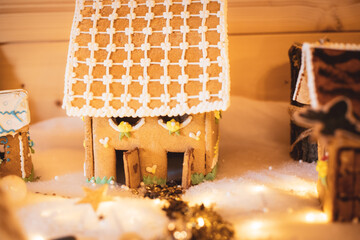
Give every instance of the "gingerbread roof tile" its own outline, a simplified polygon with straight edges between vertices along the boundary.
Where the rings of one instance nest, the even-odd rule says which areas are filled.
[[[121,117],[128,116],[134,117],[193,114],[226,109],[229,104],[229,93],[230,87],[227,45],[226,0],[116,0],[93,1],[77,0],[71,35],[65,81],[65,87],[64,106],[68,115],[77,116],[113,117],[117,116]]]

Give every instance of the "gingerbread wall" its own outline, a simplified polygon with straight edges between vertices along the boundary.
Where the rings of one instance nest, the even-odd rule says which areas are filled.
[[[31,158],[28,139],[28,135],[27,133],[28,127],[24,127],[21,132],[14,135],[6,135],[7,141],[5,145],[5,156],[3,161],[0,165],[0,177],[12,174],[22,177],[28,177],[31,173],[32,167]],[[22,154],[24,158],[24,164],[23,169],[25,170],[24,175],[22,171],[21,161],[21,157],[19,139],[21,139],[23,150]],[[5,139],[5,137],[1,137],[0,140],[2,143]],[[9,159],[9,161],[6,160]]]
[[[331,140],[330,144],[327,149],[329,154],[328,167],[327,184],[325,187],[319,179],[318,188],[319,195],[324,211],[328,216],[329,220],[334,221],[351,221],[356,218],[360,218],[360,201],[358,197],[360,193],[360,141],[349,138],[345,135],[341,137],[339,134],[338,138]]]
[[[206,114],[197,114],[192,116],[191,122],[185,127],[180,130],[180,135],[173,134],[169,135],[169,131],[158,124],[158,117],[152,117],[145,118],[145,124],[135,131],[131,132],[131,138],[123,137],[121,141],[119,138],[119,132],[115,131],[109,124],[108,118],[93,118],[92,128],[93,134],[93,144],[94,170],[95,176],[108,177],[116,175],[115,162],[115,149],[120,150],[131,150],[137,147],[139,150],[140,164],[142,176],[152,175],[146,171],[146,167],[152,167],[156,164],[156,171],[154,175],[165,179],[167,174],[167,152],[184,152],[190,148],[194,148],[194,167],[193,172],[207,174],[211,169],[213,158],[209,159],[204,156],[214,156],[214,145],[211,150],[206,150],[207,142],[210,142],[209,146],[213,144],[215,137],[217,139],[218,125],[212,125],[207,121],[215,122],[213,115],[206,120]],[[99,140],[109,137],[108,147],[105,147]],[[195,134],[200,131],[199,140],[188,136],[191,132]],[[206,128],[211,133],[206,134]],[[87,129],[85,133],[90,133]]]

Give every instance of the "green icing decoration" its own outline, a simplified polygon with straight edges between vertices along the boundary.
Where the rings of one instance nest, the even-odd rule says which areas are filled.
[[[212,170],[212,171],[205,176],[205,180],[207,181],[211,181],[215,180],[217,173],[217,164]]]
[[[204,176],[202,173],[193,173],[191,176],[191,181],[192,185],[197,185],[205,181],[212,181],[216,178],[217,172],[217,164],[212,170],[211,172]]]
[[[324,187],[327,187],[327,182],[326,177],[319,177],[320,180]]]
[[[89,183],[104,184],[112,184],[112,181],[114,181],[114,177],[107,178],[105,175],[102,179],[99,177],[95,178],[95,177],[90,178],[92,179],[90,179],[85,180]]]
[[[29,176],[30,177],[26,177],[22,179],[26,182],[34,182],[40,179],[40,176],[35,176],[34,168],[32,168],[31,173]]]
[[[200,174],[198,173],[193,173],[191,176],[191,181],[192,185],[197,185],[203,182],[205,177],[204,176],[201,172]]]
[[[158,185],[166,185],[166,179],[160,178],[161,177],[152,176],[148,175],[150,176],[143,176],[143,181],[145,185],[157,184]]]

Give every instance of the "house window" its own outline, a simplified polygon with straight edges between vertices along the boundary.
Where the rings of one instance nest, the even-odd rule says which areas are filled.
[[[123,123],[123,121],[128,123],[133,127],[142,119],[138,117],[134,118],[130,117],[122,117],[124,118],[117,117],[113,117],[111,118],[113,122],[117,125],[119,125],[122,121]]]
[[[177,122],[181,123],[185,122],[188,119],[189,115],[187,114],[183,114],[185,115],[171,116],[173,117],[165,116],[160,116],[159,119],[160,119],[165,123],[173,119]]]
[[[167,152],[167,182],[175,182],[177,185],[181,185],[182,183],[183,164],[184,158],[184,152]]]

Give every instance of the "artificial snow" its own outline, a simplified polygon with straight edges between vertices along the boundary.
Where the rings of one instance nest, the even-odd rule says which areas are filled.
[[[226,220],[234,224],[236,239],[357,239],[360,232],[360,224],[348,223],[328,223],[318,201],[316,187],[317,176],[314,163],[295,162],[289,158],[289,125],[288,104],[281,102],[267,102],[251,100],[240,97],[233,97],[230,109],[224,113],[221,122],[221,134],[218,176],[215,181],[203,183],[187,190],[182,198],[192,204],[204,204],[212,207]],[[57,118],[32,125],[30,130],[31,136],[35,143],[36,154],[32,155],[36,174],[41,176],[41,181],[27,184],[30,193],[22,207],[16,212],[29,236],[52,238],[73,235],[86,239],[118,239],[123,233],[135,233],[145,239],[158,238],[165,235],[168,221],[161,207],[161,202],[157,200],[144,199],[137,197],[122,187],[114,187],[108,191],[117,196],[114,201],[102,203],[96,215],[89,204],[75,204],[83,195],[82,186],[91,187],[83,175],[84,150],[83,145],[83,124],[79,118]]]

